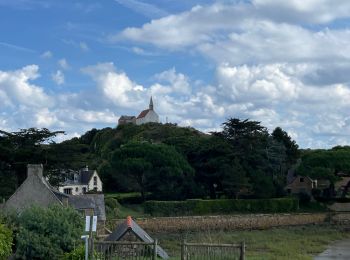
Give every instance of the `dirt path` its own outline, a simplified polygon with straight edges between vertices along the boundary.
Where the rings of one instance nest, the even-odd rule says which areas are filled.
[[[342,260],[349,260],[350,258],[350,239],[346,239],[348,240],[344,240],[336,242],[328,247],[328,249],[319,255],[314,258],[314,260],[335,260],[333,259]]]

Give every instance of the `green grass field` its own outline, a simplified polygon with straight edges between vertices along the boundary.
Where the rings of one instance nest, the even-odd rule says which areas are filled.
[[[265,230],[239,231],[225,232],[204,232],[173,234],[163,234],[155,235],[159,240],[161,245],[169,254],[174,259],[179,259],[180,253],[180,243],[184,238],[188,242],[205,243],[237,243],[242,241],[246,241],[246,253],[247,259],[255,260],[270,259],[282,260],[287,259],[299,260],[304,259],[311,259],[316,255],[325,250],[329,244],[337,240],[350,238],[350,233],[344,231],[340,228],[335,226],[324,225],[322,226],[311,226],[276,228]]]

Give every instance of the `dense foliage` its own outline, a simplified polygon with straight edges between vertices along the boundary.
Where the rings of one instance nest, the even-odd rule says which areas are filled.
[[[308,150],[304,151],[301,159],[301,163],[297,170],[300,175],[306,175],[312,178],[327,179],[334,183],[337,179],[337,174],[350,174],[350,147],[347,146],[343,147],[338,146],[328,150]]]
[[[63,132],[51,132],[46,129],[31,129],[10,133],[3,132],[0,136],[0,147],[4,152],[0,160],[0,179],[8,184],[0,186],[0,196],[7,198],[23,180],[25,176],[26,164],[31,163],[43,163],[45,171],[53,185],[61,181],[63,177],[59,171],[63,169],[78,169],[86,165],[98,170],[104,184],[104,190],[111,192],[129,192],[138,191],[142,193],[143,199],[151,191],[150,198],[164,200],[209,197],[213,199],[218,197],[233,198],[266,198],[282,196],[287,171],[297,160],[299,156],[298,145],[280,128],[276,128],[271,135],[258,121],[243,120],[232,118],[223,123],[223,131],[210,134],[202,133],[192,128],[179,127],[173,124],[162,124],[152,123],[141,125],[121,125],[114,129],[108,128],[98,130],[92,129],[79,138],[75,138],[59,143],[52,142],[54,137]]]
[[[11,255],[12,251],[12,244],[13,240],[12,233],[11,229],[10,229],[0,222],[0,259],[6,259]]]
[[[263,199],[255,200],[251,199],[241,200],[224,199],[210,200],[201,200],[171,201],[149,201],[145,202],[145,212],[154,216],[172,216],[218,214],[227,214],[239,212],[256,213],[267,212],[271,213],[284,212],[290,212],[298,210],[299,204],[297,199],[289,198],[281,198],[277,199]]]
[[[66,252],[70,252],[79,239],[83,229],[83,225],[81,216],[74,209],[61,207],[57,205],[47,208],[33,207],[26,210],[17,218],[19,228],[16,240],[16,244],[17,248],[16,252],[16,256],[23,259],[58,259]]]

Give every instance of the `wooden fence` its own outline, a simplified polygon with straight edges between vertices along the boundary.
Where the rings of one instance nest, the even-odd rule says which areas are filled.
[[[224,244],[192,243],[187,243],[184,241],[181,246],[181,260],[213,260],[211,259],[220,260],[231,260],[235,259],[240,260],[245,260],[245,249],[246,247],[244,242],[237,244]]]
[[[89,255],[92,259],[99,260],[105,260],[109,259],[118,260],[120,259],[125,260],[153,260],[157,259],[157,239],[152,243],[139,242],[119,241],[102,241],[96,242],[92,245],[93,253]]]

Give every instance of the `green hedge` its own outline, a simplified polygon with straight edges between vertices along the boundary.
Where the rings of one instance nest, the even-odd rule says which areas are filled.
[[[242,213],[266,213],[289,212],[295,211],[299,209],[299,200],[292,198],[279,198],[277,199],[257,199],[235,200],[228,199],[212,200],[201,200],[171,201],[148,201],[144,203],[144,207],[145,213],[151,214],[153,216],[175,216],[198,215],[219,214]]]

